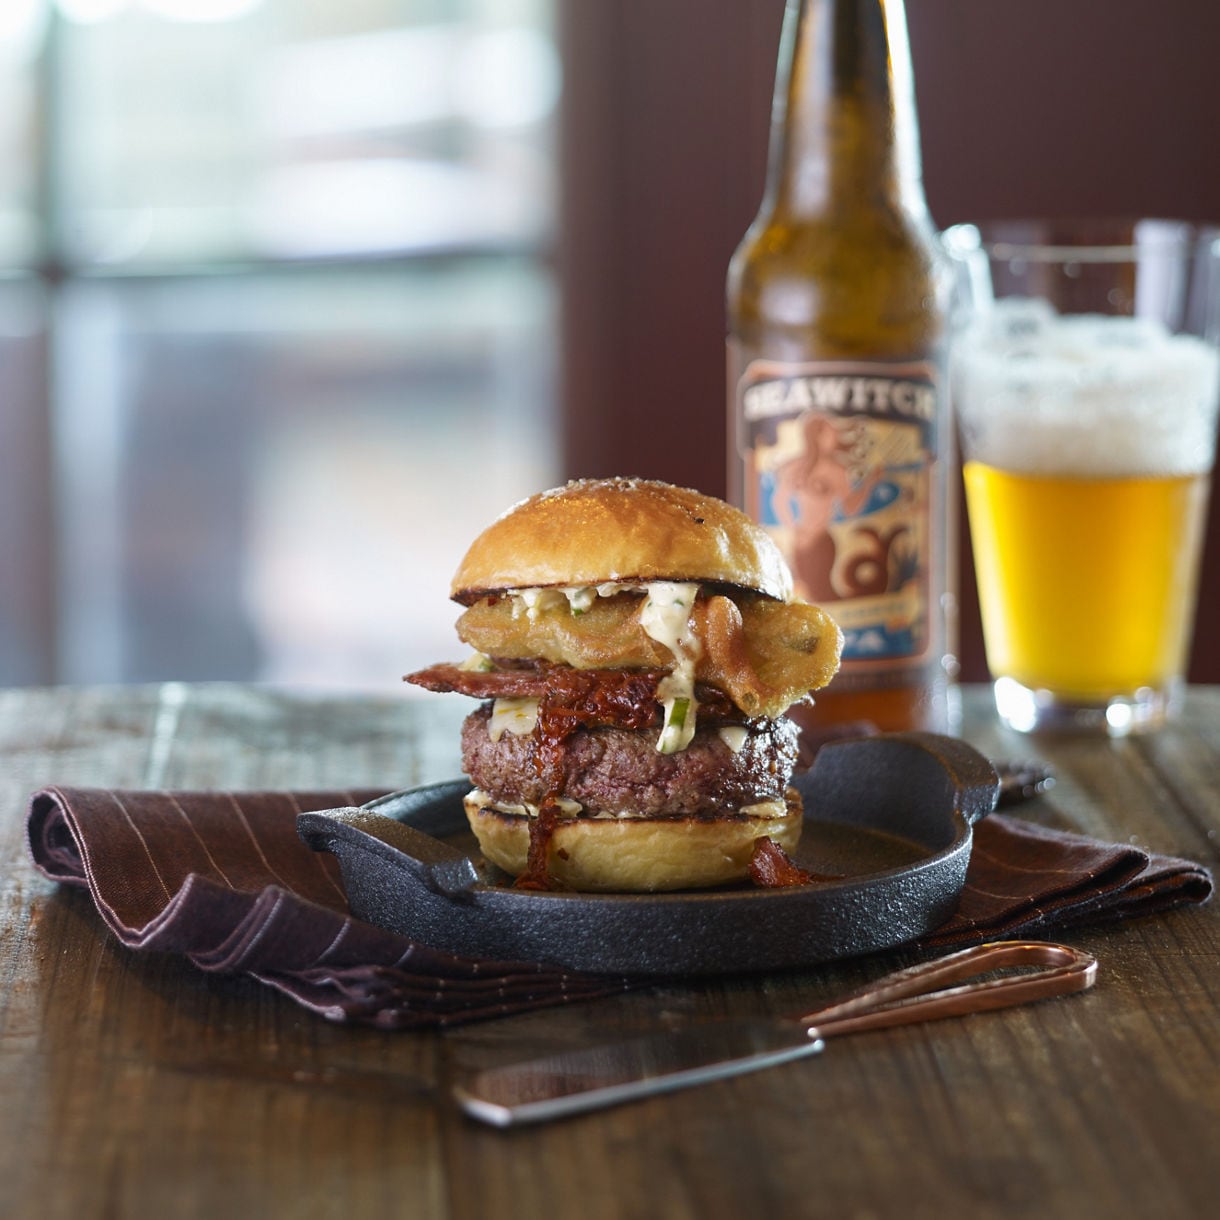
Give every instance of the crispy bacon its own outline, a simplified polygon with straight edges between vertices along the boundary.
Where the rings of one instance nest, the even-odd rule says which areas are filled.
[[[749,874],[754,884],[762,888],[785,888],[801,886],[813,883],[842,879],[842,875],[814,873],[800,868],[772,838],[765,837],[756,840],[749,868]]]
[[[756,885],[765,888],[783,888],[807,885],[812,879],[811,874],[798,867],[781,847],[770,838],[760,838],[754,842],[754,849],[749,868],[750,877]]]
[[[545,678],[536,668],[479,670],[467,670],[454,663],[439,663],[405,676],[403,680],[435,692],[455,692],[481,699],[515,697],[539,697],[545,692]]]
[[[656,689],[667,673],[658,669],[580,669],[540,661],[531,667],[467,670],[453,663],[437,664],[405,676],[404,680],[435,692],[455,692],[481,699],[532,697],[542,700],[541,715],[571,721],[571,728],[601,726],[648,728],[660,723],[661,712]],[[695,690],[701,720],[708,722],[741,721],[743,717],[724,692],[700,682]]]

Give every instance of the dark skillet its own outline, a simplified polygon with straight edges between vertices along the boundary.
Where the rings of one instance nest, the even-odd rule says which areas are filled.
[[[310,848],[337,856],[353,914],[432,947],[474,957],[545,962],[586,971],[652,975],[706,975],[803,965],[890,948],[934,930],[953,913],[960,895],[972,844],[972,825],[995,808],[1000,786],[996,769],[960,739],[912,732],[841,741],[822,747],[809,770],[793,781],[805,800],[805,826],[795,862],[812,873],[836,878],[785,889],[738,887],[655,895],[542,892],[514,889],[510,878],[482,861],[467,828],[461,802],[469,781],[450,781],[387,796],[360,807],[299,815],[298,831]]]

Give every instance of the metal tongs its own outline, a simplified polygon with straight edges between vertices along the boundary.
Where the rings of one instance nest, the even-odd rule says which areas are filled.
[[[731,1019],[556,1054],[481,1071],[453,1090],[458,1103],[471,1116],[500,1127],[551,1119],[755,1070],[819,1052],[828,1037],[1004,1008],[1089,989],[1096,979],[1097,963],[1093,956],[1056,943],[1015,941],[986,943],[888,975],[818,1010],[798,1016]],[[984,974],[1015,967],[1034,967],[1026,972],[984,979]]]

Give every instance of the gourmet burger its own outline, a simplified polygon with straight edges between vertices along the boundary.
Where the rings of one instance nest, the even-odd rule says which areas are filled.
[[[474,786],[465,801],[467,816],[484,856],[528,886],[587,890],[658,891],[708,886],[746,877],[761,847],[790,853],[801,833],[801,798],[787,785],[796,760],[798,729],[783,713],[830,680],[838,665],[842,634],[825,611],[793,599],[791,574],[770,537],[743,514],[720,500],[668,484],[630,479],[577,481],[527,499],[499,518],[473,542],[452,580],[451,595],[465,608],[456,632],[475,652],[464,664],[436,664],[405,679],[430,690],[463,692],[484,702],[462,725],[462,763]]]

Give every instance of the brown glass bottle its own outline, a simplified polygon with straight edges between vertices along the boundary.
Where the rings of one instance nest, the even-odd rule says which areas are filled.
[[[956,618],[950,575],[955,564],[950,488],[953,449],[945,377],[947,275],[921,184],[916,112],[904,13],[900,0],[789,0],[779,64],[767,185],[760,212],[734,256],[728,276],[730,497],[771,531],[793,568],[799,595],[825,606],[844,630],[846,645],[841,671],[802,720],[819,724],[866,720],[885,730],[950,728]]]

